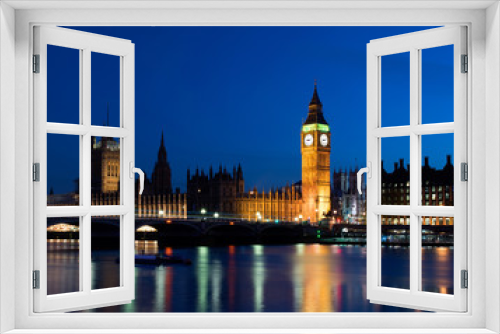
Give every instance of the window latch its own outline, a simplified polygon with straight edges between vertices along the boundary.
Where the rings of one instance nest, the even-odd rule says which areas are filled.
[[[135,177],[135,173],[139,174],[140,180],[139,179],[140,185],[140,187],[139,194],[142,195],[144,188],[144,180],[145,176],[143,171],[139,168],[135,168],[134,165],[135,164],[131,161],[129,164],[129,175],[131,179],[134,179]]]
[[[357,187],[359,194],[362,194],[361,181],[362,183],[362,174],[365,173],[367,174],[367,179],[371,178],[372,173],[371,172],[371,162],[369,162],[368,161],[367,166],[368,167],[362,168],[357,172]]]

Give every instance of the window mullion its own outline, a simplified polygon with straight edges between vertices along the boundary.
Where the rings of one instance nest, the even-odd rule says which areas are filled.
[[[90,294],[92,288],[91,283],[92,278],[91,275],[91,217],[90,213],[91,199],[91,146],[92,142],[90,129],[91,123],[91,52],[89,48],[82,50],[81,83],[81,106],[82,110],[81,114],[82,120],[82,124],[86,127],[87,131],[85,135],[81,136],[82,145],[81,149],[82,155],[82,159],[80,160],[81,186],[82,205],[90,210],[82,217],[82,225],[80,231],[80,258],[81,260],[80,269],[82,284],[82,291]]]
[[[410,292],[415,294],[418,290],[421,266],[420,261],[420,253],[419,243],[420,235],[419,220],[413,210],[420,202],[420,195],[421,191],[420,182],[420,136],[416,134],[414,130],[420,122],[420,51],[417,49],[410,49],[410,126],[413,130],[410,134],[410,205],[411,209],[410,218]]]

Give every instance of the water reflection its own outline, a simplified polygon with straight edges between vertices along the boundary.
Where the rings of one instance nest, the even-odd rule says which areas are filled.
[[[179,265],[162,266],[136,265],[136,299],[130,304],[93,310],[99,312],[351,312],[412,311],[404,309],[371,304],[366,300],[366,248],[361,246],[322,245],[316,244],[281,245],[258,245],[207,247],[159,248],[156,241],[136,241],[136,253],[152,253],[159,252],[191,259],[192,265]],[[437,292],[450,293],[453,281],[447,273],[453,264],[453,248],[423,248],[423,259],[431,276],[426,276],[425,284]],[[59,274],[49,279],[49,285],[56,285],[67,268],[59,265],[60,254],[51,251],[48,255],[49,270],[59,270]],[[396,264],[402,252],[408,252],[408,248],[402,247],[396,249],[387,247],[384,251],[385,256],[394,258]],[[112,273],[98,276],[105,280],[116,279],[108,277]],[[105,252],[94,259],[106,258]],[[78,285],[77,281],[70,284],[70,289]],[[67,272],[71,279],[71,267]],[[58,242],[69,246],[75,244]],[[394,280],[403,280],[400,276]]]
[[[422,247],[422,291],[435,292],[445,294],[453,294],[453,270],[454,266],[453,261],[453,247]]]

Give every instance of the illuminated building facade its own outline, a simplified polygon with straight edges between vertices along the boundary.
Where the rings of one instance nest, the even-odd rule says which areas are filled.
[[[242,166],[233,167],[232,174],[228,172],[226,167],[219,166],[218,172],[214,173],[212,166],[207,174],[198,168],[192,176],[188,169],[187,180],[187,195],[189,211],[194,214],[200,214],[202,210],[206,210],[206,215],[212,217],[215,212],[220,213],[222,217],[241,219],[255,221],[298,221],[303,218],[301,214],[302,202],[300,183],[264,192],[259,192],[255,189],[245,192]]]
[[[330,166],[331,138],[330,128],[323,114],[322,105],[317,92],[317,85],[315,84],[313,96],[309,104],[309,111],[308,116],[302,127],[301,136],[302,170],[302,212],[304,219],[316,222],[322,219],[331,209],[331,189]]]
[[[453,189],[454,179],[454,167],[451,161],[451,156],[448,154],[446,163],[443,168],[439,170],[430,166],[428,157],[424,157],[424,164],[422,167],[422,182],[421,197],[422,205],[427,206],[454,206]],[[390,173],[387,172],[382,163],[382,205],[410,205],[410,165],[404,166],[404,159],[400,159],[399,164],[394,162],[394,170]],[[453,217],[422,217],[422,225],[453,225]],[[409,217],[399,216],[382,217],[382,224],[386,224],[391,225],[400,224],[409,225]]]
[[[98,141],[96,137],[92,137],[91,169],[91,185],[92,193],[101,193],[106,194],[119,192],[120,186],[120,147],[119,142],[112,138],[103,137]]]

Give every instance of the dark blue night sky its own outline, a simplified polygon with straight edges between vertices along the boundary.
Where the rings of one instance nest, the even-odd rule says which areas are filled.
[[[194,171],[198,166],[207,170],[212,163],[217,170],[220,163],[232,170],[232,166],[241,162],[247,188],[257,186],[259,190],[301,179],[300,132],[302,122],[306,117],[315,78],[326,118],[332,128],[332,169],[365,165],[366,155],[366,44],[371,40],[421,30],[427,27],[79,27],[75,29],[131,40],[135,44],[136,56],[136,165],[151,175],[163,130],[169,162],[172,168],[173,186],[185,191],[187,167]],[[452,46],[423,51],[423,123],[453,121]],[[48,121],[78,122],[78,52],[53,47],[49,52]],[[383,58],[383,89],[382,126],[407,124],[409,117],[409,76],[408,57],[404,54]],[[92,123],[99,126],[107,122],[106,110],[109,101],[110,125],[118,125],[118,58],[113,56],[94,54],[92,58]],[[77,177],[78,151],[78,141],[48,139],[49,186],[53,186],[56,193],[71,191],[73,187],[71,180]],[[446,154],[452,154],[453,135],[439,135],[447,140],[424,138],[424,155],[429,155],[433,167],[441,168],[446,160]],[[383,152],[384,165],[391,171],[393,163],[403,157],[408,164],[409,148],[403,138],[400,144],[391,143]],[[62,161],[68,168],[58,169],[50,167]],[[390,95],[397,98],[383,98]]]

